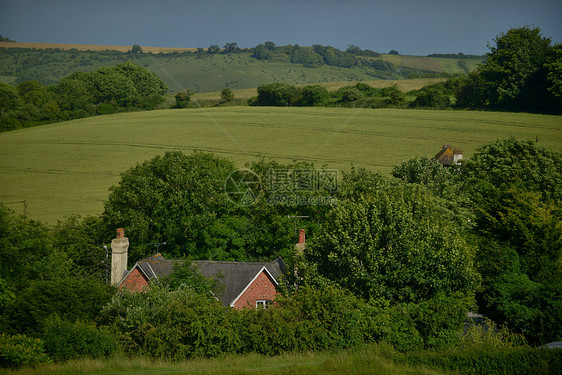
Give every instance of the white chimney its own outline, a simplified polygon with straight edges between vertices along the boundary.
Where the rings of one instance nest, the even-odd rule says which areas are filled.
[[[123,228],[116,229],[117,233],[116,238],[112,240],[111,246],[112,252],[111,275],[111,285],[117,285],[123,278],[127,270],[127,262],[129,242],[128,238],[124,237],[124,232]]]

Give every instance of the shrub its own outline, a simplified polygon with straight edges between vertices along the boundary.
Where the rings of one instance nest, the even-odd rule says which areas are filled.
[[[177,360],[198,357],[214,357],[229,353],[236,353],[241,346],[238,332],[239,328],[236,312],[213,298],[195,293],[191,288],[183,287],[172,291],[154,284],[149,290],[143,293],[121,292],[115,296],[113,300],[102,312],[102,319],[121,334],[125,350],[129,353],[147,355],[159,358],[168,358]]]
[[[189,90],[182,90],[184,91],[179,91],[175,96],[176,104],[176,108],[184,108],[188,107],[191,97],[191,95],[194,93]]]
[[[55,361],[62,361],[84,357],[98,358],[110,355],[119,349],[119,345],[117,339],[105,329],[97,328],[94,323],[79,322],[72,322],[62,319],[55,314],[46,320],[44,327],[43,338],[46,351]]]
[[[18,334],[13,336],[2,333],[0,336],[0,367],[10,367],[15,368],[23,366],[35,366],[39,364],[51,362],[51,360],[44,350],[42,340]]]
[[[450,103],[449,97],[441,91],[435,88],[428,88],[421,91],[416,98],[410,105],[410,107],[415,108],[427,108],[442,109],[448,107]]]

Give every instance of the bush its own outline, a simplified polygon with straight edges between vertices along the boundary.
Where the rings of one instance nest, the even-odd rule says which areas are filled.
[[[113,300],[102,312],[103,320],[121,334],[125,350],[129,353],[145,355],[158,358],[166,358],[178,360],[196,357],[214,357],[230,353],[237,353],[242,346],[239,337],[239,328],[236,312],[213,298],[198,294],[188,287],[183,287],[172,291],[154,284],[149,290],[143,293],[135,293],[123,291],[116,295]]]
[[[410,105],[411,108],[426,108],[443,109],[450,106],[450,101],[448,96],[444,93],[435,88],[428,88],[421,91],[416,98]]]
[[[188,107],[191,97],[193,93],[189,90],[182,90],[184,91],[179,91],[175,96],[176,104],[176,108],[184,108]]]
[[[39,364],[51,362],[51,360],[45,352],[42,340],[18,334],[13,336],[2,333],[0,336],[0,367],[10,367],[15,368],[23,366],[35,366]]]
[[[260,106],[294,106],[301,102],[300,94],[300,90],[294,86],[282,83],[273,83],[271,84],[262,85],[257,88],[258,93],[257,100],[251,104],[253,105]]]
[[[120,348],[117,339],[105,329],[97,328],[93,323],[77,322],[72,322],[62,319],[55,314],[46,320],[42,337],[44,341],[44,346],[48,354],[56,361],[64,361],[84,357],[99,358],[113,354]]]

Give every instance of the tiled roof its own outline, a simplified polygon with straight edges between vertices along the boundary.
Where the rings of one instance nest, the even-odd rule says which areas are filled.
[[[285,266],[282,260],[279,258],[271,262],[240,262],[218,261],[209,261],[197,260],[192,262],[204,277],[217,279],[221,284],[225,286],[219,298],[223,304],[228,305],[240,294],[258,273],[265,267],[271,276],[275,279],[274,282],[278,283],[285,270]],[[165,260],[161,255],[157,255],[137,262],[138,265],[149,279],[166,277],[172,273],[175,265],[183,263],[183,260]]]

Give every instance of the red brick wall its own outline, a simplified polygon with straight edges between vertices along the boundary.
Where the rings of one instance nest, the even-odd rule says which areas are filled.
[[[135,292],[139,292],[148,287],[148,282],[138,269],[139,268],[134,268],[129,274],[119,287],[120,288],[125,288]]]
[[[249,287],[245,291],[236,302],[233,307],[237,309],[247,307],[256,308],[256,300],[274,300],[275,296],[277,293],[275,285],[268,275],[264,269]]]

